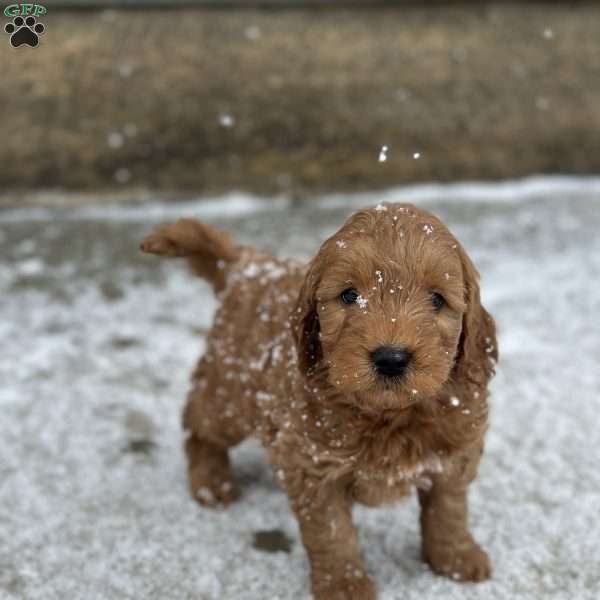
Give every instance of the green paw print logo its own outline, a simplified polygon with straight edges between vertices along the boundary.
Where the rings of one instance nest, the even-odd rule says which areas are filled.
[[[10,44],[15,48],[25,45],[34,48],[38,46],[39,42],[39,38],[45,31],[45,25],[36,18],[47,12],[44,6],[33,4],[14,4],[5,8],[4,15],[10,18],[12,17],[12,21],[6,24],[4,28],[5,32],[10,35]]]

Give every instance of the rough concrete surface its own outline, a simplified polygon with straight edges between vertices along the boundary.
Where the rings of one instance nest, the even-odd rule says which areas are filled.
[[[61,187],[92,190],[111,188],[212,191],[236,188],[259,192],[346,189],[369,189],[423,180],[485,179],[539,172],[588,173],[600,171],[600,6],[599,2],[543,3],[499,2],[430,2],[352,9],[220,10],[216,9],[64,11],[50,8],[45,18],[47,29],[38,48],[12,49],[4,38],[0,84],[0,185],[2,189]],[[377,162],[381,146],[389,146],[387,162]]]
[[[597,600],[600,587],[599,523],[600,471],[598,467],[600,380],[598,315],[600,311],[600,180],[552,179],[484,186],[415,187],[356,197],[330,196],[296,206],[283,199],[266,202],[240,194],[204,202],[68,209],[0,211],[0,532],[0,599],[5,600],[308,600],[308,570],[295,521],[257,447],[250,443],[235,449],[234,466],[243,486],[242,498],[225,512],[204,511],[188,497],[179,420],[191,368],[202,350],[215,302],[207,285],[191,278],[182,266],[139,254],[139,239],[158,223],[184,215],[200,217],[231,230],[242,241],[255,243],[284,255],[308,257],[354,208],[387,200],[414,200],[441,216],[464,243],[482,273],[483,301],[498,321],[501,361],[492,387],[491,424],[480,474],[472,489],[470,515],[474,533],[491,554],[495,570],[492,582],[466,586],[433,576],[420,560],[416,498],[393,507],[354,511],[367,567],[377,581],[381,600]]]

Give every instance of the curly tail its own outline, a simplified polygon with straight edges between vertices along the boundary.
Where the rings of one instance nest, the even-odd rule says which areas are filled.
[[[187,258],[189,266],[194,273],[212,283],[216,291],[222,290],[225,285],[225,280],[228,264],[237,261],[240,256],[240,251],[228,234],[199,221],[191,219],[181,219],[176,222],[161,227],[141,241],[140,249],[144,252],[169,257],[183,257]]]

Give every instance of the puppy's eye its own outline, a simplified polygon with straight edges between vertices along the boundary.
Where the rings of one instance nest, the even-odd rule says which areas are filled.
[[[435,310],[439,312],[444,306],[446,302],[444,298],[441,294],[434,292],[431,295],[431,301],[433,306]]]
[[[348,288],[341,293],[340,297],[341,301],[345,304],[351,304],[355,303],[359,296],[359,294],[357,290],[353,288]]]

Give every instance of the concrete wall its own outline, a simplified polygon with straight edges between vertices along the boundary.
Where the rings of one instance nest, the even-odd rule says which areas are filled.
[[[57,187],[85,190],[135,187],[204,192],[240,188],[261,192],[372,188],[423,180],[511,177],[534,172],[587,173],[600,172],[600,3],[498,3],[425,3],[393,7],[354,9],[221,10],[217,9],[58,11],[47,1],[46,31],[38,48],[11,49],[4,33],[0,85],[0,189],[6,190]],[[389,146],[387,163],[376,161],[381,145]]]

